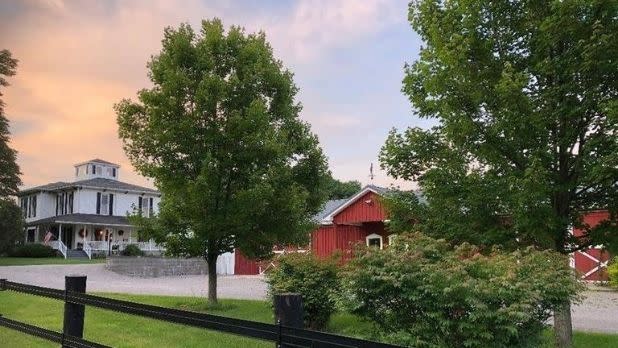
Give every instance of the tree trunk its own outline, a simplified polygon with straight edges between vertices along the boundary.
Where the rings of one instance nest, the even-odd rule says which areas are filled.
[[[572,347],[572,329],[571,310],[571,306],[570,302],[566,302],[561,306],[554,311],[554,333],[555,337],[556,347],[561,348],[568,348]]]
[[[217,272],[216,267],[218,255],[211,255],[209,254],[206,259],[208,267],[208,303],[211,305],[218,305],[217,292]]]

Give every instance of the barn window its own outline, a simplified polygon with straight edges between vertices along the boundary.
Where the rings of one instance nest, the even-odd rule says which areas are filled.
[[[383,247],[383,237],[377,234],[371,234],[366,237],[366,242],[367,246],[370,246],[377,247],[380,249],[384,248]]]

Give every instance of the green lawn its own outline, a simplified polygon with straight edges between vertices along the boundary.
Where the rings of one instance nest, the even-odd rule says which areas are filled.
[[[86,307],[85,338],[100,343],[116,347],[241,347],[245,348],[256,347],[274,347],[272,343],[196,328],[187,327],[94,308]],[[272,310],[267,302],[260,301],[238,300],[222,300],[221,308],[209,309],[202,298],[161,296],[103,294],[105,296],[162,306],[264,322],[273,322]],[[25,322],[61,332],[63,303],[59,301],[17,293],[10,291],[0,292],[0,314],[8,318]],[[338,314],[333,317],[329,326],[330,331],[348,335],[357,335],[371,331],[371,325],[349,314]],[[58,347],[56,344],[19,333],[8,329],[0,328],[1,347]],[[575,347],[618,347],[618,335],[606,335],[575,332]],[[551,336],[548,331],[548,342],[547,347],[551,347]]]
[[[42,258],[33,258],[11,257],[0,257],[0,266],[10,266],[33,265],[62,264],[74,264],[97,263],[102,263],[106,262],[104,258],[98,259],[65,259],[60,257]]]

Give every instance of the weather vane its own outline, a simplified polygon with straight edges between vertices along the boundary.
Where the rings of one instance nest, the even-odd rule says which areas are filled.
[[[373,183],[374,176],[373,169],[373,162],[371,162],[370,167],[370,172],[369,177],[372,183]]]

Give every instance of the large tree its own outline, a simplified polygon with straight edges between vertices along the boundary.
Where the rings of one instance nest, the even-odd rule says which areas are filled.
[[[409,97],[418,117],[436,119],[437,125],[429,130],[413,128],[401,133],[391,132],[382,152],[382,164],[394,177],[418,180],[437,219],[441,209],[443,222],[433,224],[460,240],[475,238],[483,242],[510,245],[518,243],[532,244],[566,254],[599,243],[608,243],[612,235],[617,236],[616,213],[618,206],[618,36],[618,2],[601,0],[531,1],[454,1],[421,0],[410,3],[409,21],[425,42],[418,60],[406,68],[403,91]],[[554,323],[557,343],[560,347],[570,347],[572,334],[569,302],[555,313]],[[612,214],[598,229],[582,225],[582,212],[591,209],[608,209]],[[582,227],[587,232],[582,238],[570,235],[571,227]]]
[[[14,246],[16,242],[23,237],[23,222],[21,210],[15,203],[13,197],[18,191],[18,187],[21,183],[20,176],[20,170],[17,164],[16,159],[17,152],[8,145],[10,135],[9,126],[9,122],[4,113],[4,103],[2,99],[2,92],[0,89],[0,253],[4,253]],[[18,61],[12,57],[10,51],[4,49],[0,51],[0,87],[7,87],[9,84],[5,77],[14,76]]]
[[[180,255],[205,257],[208,267],[208,301],[216,304],[216,262],[219,255],[237,248],[251,258],[267,257],[275,244],[304,244],[311,226],[310,216],[318,210],[325,197],[323,185],[327,171],[326,161],[316,137],[299,117],[301,106],[295,99],[298,90],[294,83],[292,74],[276,59],[263,33],[247,34],[240,27],[232,27],[226,31],[218,19],[202,21],[201,30],[198,34],[187,24],[165,29],[160,53],[152,57],[148,65],[152,88],[138,91],[138,101],[124,100],[116,105],[119,133],[130,161],[140,173],[153,179],[163,195],[158,219],[149,221],[142,219],[140,224],[147,235],[167,244],[169,251]]]

